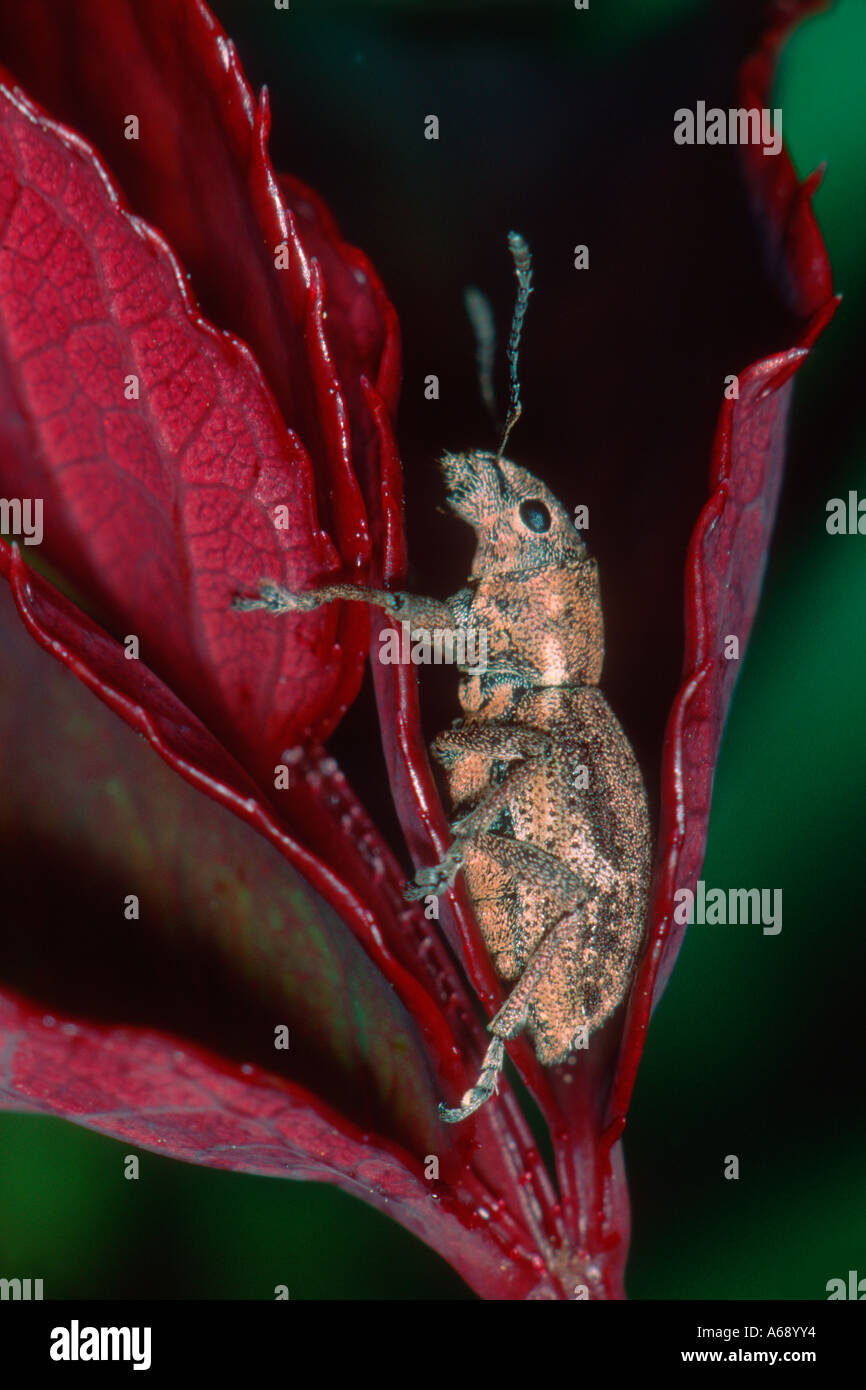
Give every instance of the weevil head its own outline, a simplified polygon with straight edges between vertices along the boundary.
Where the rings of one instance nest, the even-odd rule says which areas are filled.
[[[527,470],[502,457],[486,452],[473,452],[465,454],[446,454],[441,465],[446,484],[448,506],[475,529],[478,542],[472,568],[472,577],[517,571],[567,567],[587,558],[587,548],[568,513],[544,484]]]

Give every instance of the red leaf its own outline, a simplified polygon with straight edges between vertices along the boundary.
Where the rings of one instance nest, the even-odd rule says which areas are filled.
[[[30,1004],[7,993],[0,1001],[0,1038],[4,1043],[5,1072],[0,1083],[0,1106],[26,1110],[28,1097],[39,1110],[62,1114],[88,1127],[145,1148],[207,1166],[331,1183],[387,1213],[444,1255],[467,1282],[480,1288],[497,1288],[501,1298],[521,1299],[546,1287],[513,1225],[507,1244],[495,1227],[460,1210],[447,1184],[426,1181],[422,1161],[381,1145],[371,1149],[369,1137],[295,1084],[275,1081],[255,1066],[231,1067],[200,1049],[148,1031],[67,1022],[50,1014],[35,1018]],[[57,1090],[56,1077],[64,1077],[63,1091]]]
[[[311,192],[289,177],[277,182],[267,148],[270,121],[266,90],[255,100],[231,43],[203,0],[82,0],[70,8],[38,1],[0,14],[0,49],[29,94],[100,149],[137,213],[162,231],[190,275],[198,300],[212,320],[251,346],[285,419],[291,421],[315,462],[318,508],[348,568],[367,552],[352,468],[361,480],[370,467],[367,412],[359,409],[361,375],[369,377],[393,411],[400,378],[397,320],[366,257],[343,242],[331,216]],[[324,277],[328,337],[309,333],[308,267],[312,257],[318,258]],[[288,238],[293,250],[289,272],[275,270],[273,249]],[[139,116],[141,139],[126,139],[126,114],[133,110]],[[359,621],[351,611],[341,621]]]
[[[261,575],[301,587],[340,567],[316,520],[308,458],[298,438],[283,426],[249,351],[196,316],[173,256],[149,228],[124,212],[104,174],[81,143],[47,123],[24,98],[1,90],[4,252],[0,281],[10,389],[30,436],[5,474],[12,493],[46,497],[46,548],[65,573],[107,607],[117,631],[139,635],[142,655],[239,750],[265,743],[272,757],[303,734],[328,728],[357,680],[358,648],[339,666],[325,664],[298,640],[297,623],[277,624],[258,614],[251,622],[229,611],[233,593],[255,588]],[[310,315],[317,316],[320,295],[315,275],[310,288]],[[286,530],[273,525],[276,505],[287,508]]]

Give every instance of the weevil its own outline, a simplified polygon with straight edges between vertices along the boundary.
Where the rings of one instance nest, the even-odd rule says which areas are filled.
[[[405,893],[410,901],[448,891],[461,871],[484,940],[499,978],[515,985],[488,1027],[492,1037],[478,1079],[454,1109],[440,1104],[441,1119],[454,1123],[471,1115],[495,1093],[504,1061],[505,1041],[527,1031],[542,1065],[556,1066],[608,1019],[627,993],[641,940],[649,890],[651,847],[648,805],[641,773],[631,746],[599,687],[605,649],[597,565],[570,516],[543,482],[504,456],[505,443],[521,411],[516,355],[531,287],[531,257],[522,236],[509,234],[518,288],[508,347],[509,407],[498,451],[446,454],[441,462],[449,508],[475,529],[477,545],[467,586],[445,601],[339,583],[298,594],[263,580],[257,598],[237,596],[234,607],[282,613],[306,611],[338,599],[373,603],[416,629],[446,628],[461,634],[484,633],[487,653],[484,669],[459,664],[462,717],[432,742],[432,753],[444,769],[453,810],[452,843],[439,863],[419,870]],[[476,333],[482,396],[492,406],[493,315],[476,290],[466,300]]]

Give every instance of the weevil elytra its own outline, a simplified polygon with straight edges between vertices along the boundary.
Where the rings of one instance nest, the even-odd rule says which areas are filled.
[[[462,718],[433,741],[432,753],[444,768],[456,820],[450,825],[454,841],[439,864],[419,870],[405,896],[415,900],[450,889],[461,870],[484,940],[500,979],[516,985],[488,1027],[493,1037],[477,1080],[455,1109],[440,1105],[441,1118],[452,1123],[473,1114],[495,1091],[504,1060],[504,1042],[526,1029],[542,1065],[562,1064],[580,1040],[601,1026],[625,997],[641,940],[649,890],[651,848],[648,809],[642,777],[631,746],[599,688],[604,644],[597,566],[568,514],[542,481],[503,456],[508,436],[521,410],[517,371],[518,342],[531,288],[531,260],[524,240],[512,232],[509,239],[519,287],[508,347],[510,394],[508,414],[498,451],[445,455],[442,461],[448,504],[476,533],[477,545],[468,585],[446,601],[337,583],[299,595],[263,581],[258,598],[237,597],[235,607],[280,613],[306,611],[337,599],[370,602],[418,629],[445,628],[464,636],[481,631],[486,635],[486,669],[459,666]],[[467,304],[478,335],[482,395],[492,403],[492,318],[478,292]]]

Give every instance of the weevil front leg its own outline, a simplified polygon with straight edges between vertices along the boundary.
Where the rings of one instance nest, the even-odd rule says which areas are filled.
[[[400,591],[388,591],[340,582],[304,592],[294,592],[267,579],[260,583],[259,596],[236,595],[231,606],[237,611],[264,610],[276,615],[291,613],[308,612],[336,600],[363,602],[377,606],[419,628],[454,627],[456,614],[450,602],[423,597]]]
[[[465,625],[469,594],[467,590],[461,591],[449,600],[437,600],[400,591],[388,591],[339,582],[304,592],[291,591],[269,580],[262,580],[258,596],[236,595],[231,606],[238,611],[266,611],[275,615],[309,612],[336,600],[362,602],[379,607],[389,614],[409,623],[411,633],[439,628],[458,630]],[[421,898],[452,884],[460,863],[459,851],[455,845],[439,866],[419,872],[414,889],[406,893],[407,898]]]

